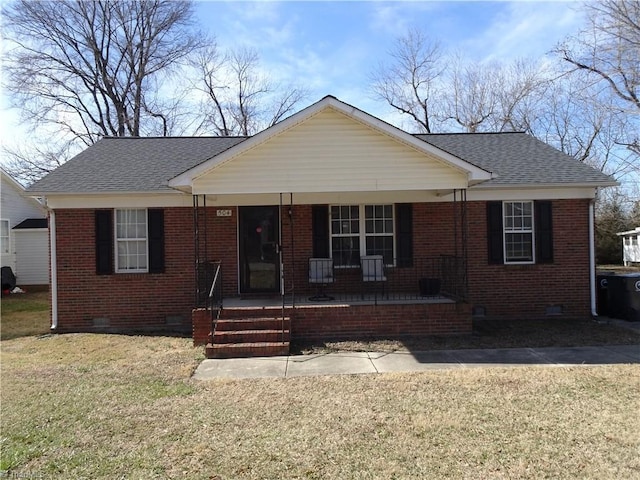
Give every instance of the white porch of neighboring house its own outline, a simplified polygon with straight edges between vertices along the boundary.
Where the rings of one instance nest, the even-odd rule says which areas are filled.
[[[640,227],[636,227],[635,229],[628,231],[616,233],[620,236],[623,243],[623,262],[625,266],[630,266],[636,264],[640,264]]]

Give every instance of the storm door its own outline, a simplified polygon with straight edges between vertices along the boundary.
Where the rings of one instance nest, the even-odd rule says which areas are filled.
[[[280,265],[279,242],[279,206],[251,206],[249,207],[239,207],[239,239],[240,293],[275,293],[280,291]]]

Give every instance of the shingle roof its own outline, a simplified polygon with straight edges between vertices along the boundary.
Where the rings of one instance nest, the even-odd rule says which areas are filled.
[[[48,222],[47,218],[29,218],[24,220],[12,228],[14,230],[31,229],[44,229],[48,228]]]
[[[27,192],[57,193],[176,192],[167,185],[170,179],[245,140],[247,137],[151,137],[147,138],[119,137],[109,137],[100,140],[28,188]]]
[[[539,140],[532,136],[521,132],[456,134],[423,134],[415,136],[494,174],[494,179],[481,183],[482,187],[538,185],[558,185],[611,184],[615,182],[612,178]]]
[[[164,137],[142,138],[121,137],[102,139],[27,189],[29,193],[64,193],[175,192],[168,184],[169,180],[244,141],[247,137]],[[495,178],[480,185],[489,187],[537,185],[606,185],[615,184],[613,179],[525,133],[483,133],[479,134],[423,134],[414,136],[493,174]]]

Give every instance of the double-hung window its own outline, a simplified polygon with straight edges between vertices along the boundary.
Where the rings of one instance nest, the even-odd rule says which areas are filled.
[[[336,266],[354,266],[359,264],[360,260],[360,210],[359,206],[332,206],[330,210],[331,226],[331,245],[333,261]]]
[[[533,202],[528,201],[503,202],[503,215],[504,255],[505,263],[534,263],[534,225]]]
[[[360,262],[360,257],[364,255],[383,255],[386,265],[393,264],[394,254],[394,210],[393,205],[342,205],[330,207],[331,241],[331,253],[335,266],[358,266]]]
[[[10,254],[10,237],[9,220],[0,220],[0,253],[5,254]]]
[[[148,271],[148,244],[147,209],[120,209],[115,211],[115,223],[116,227],[115,231],[116,253],[116,272],[121,273],[136,273]]]

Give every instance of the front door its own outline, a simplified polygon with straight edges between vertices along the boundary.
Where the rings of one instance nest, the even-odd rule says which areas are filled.
[[[250,207],[239,207],[239,235],[240,293],[274,293],[280,291],[279,220],[279,206],[252,206]]]

